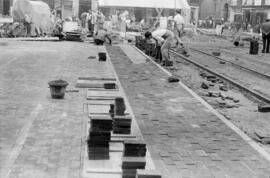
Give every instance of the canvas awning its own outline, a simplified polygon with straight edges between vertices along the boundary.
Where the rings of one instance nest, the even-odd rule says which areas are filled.
[[[186,0],[99,0],[99,6],[102,7],[113,7],[111,6],[120,7],[132,7],[149,8],[156,8],[179,9],[190,9],[190,7]]]

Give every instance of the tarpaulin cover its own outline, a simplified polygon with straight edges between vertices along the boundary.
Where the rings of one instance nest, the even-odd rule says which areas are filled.
[[[104,7],[108,6],[127,7],[132,7],[151,8],[162,8],[175,9],[173,8],[180,9],[190,9],[190,7],[186,0],[132,0],[134,1],[128,0],[99,0],[99,6],[103,6]]]
[[[20,0],[19,0],[15,0],[13,5],[12,14],[14,21],[23,21],[25,17],[25,15],[28,15],[32,24],[33,27],[38,28],[47,34],[52,32],[53,27],[53,23],[51,19],[51,14],[49,6],[45,3],[41,1]]]

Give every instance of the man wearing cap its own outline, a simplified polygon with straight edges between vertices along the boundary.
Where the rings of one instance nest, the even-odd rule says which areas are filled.
[[[173,42],[174,36],[173,32],[167,29],[158,29],[152,32],[147,31],[145,34],[145,36],[146,40],[150,40],[152,38],[156,40],[160,45],[161,43],[161,52],[163,65],[166,65],[166,62],[171,60],[170,59],[169,52],[172,44]]]
[[[176,10],[174,19],[175,25],[174,24],[175,36],[177,41],[176,45],[177,43],[178,47],[181,46],[182,42],[180,38],[183,34],[184,30],[184,25],[185,23],[183,17],[181,15],[181,10]]]
[[[263,44],[263,48],[262,53],[269,53],[270,36],[270,19],[268,19],[262,24],[261,28],[262,34]]]

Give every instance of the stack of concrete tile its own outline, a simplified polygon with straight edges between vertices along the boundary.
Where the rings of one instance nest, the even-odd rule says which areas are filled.
[[[91,121],[91,126],[89,132],[89,136],[87,141],[88,147],[88,156],[90,160],[98,160],[109,159],[109,143],[111,139],[112,124],[112,120],[110,116],[92,116],[90,117]]]
[[[122,168],[123,172],[122,177],[125,178],[135,178],[136,176],[136,170],[139,169],[145,169],[146,163],[146,161],[144,157],[123,157],[122,164]]]
[[[116,115],[113,118],[113,133],[116,134],[130,134],[131,132],[131,124],[132,120],[131,116],[127,115],[122,116]]]
[[[126,109],[125,105],[124,98],[120,97],[116,97],[118,98],[115,98],[114,104],[115,108],[114,106],[114,111],[115,115],[121,115],[119,116],[125,115],[125,111]]]
[[[99,115],[95,116],[90,116],[91,127],[91,131],[112,131],[113,127],[113,121],[111,117],[106,115],[97,116]]]
[[[124,141],[124,156],[127,157],[144,157],[146,154],[146,145],[144,141],[140,140],[131,140],[129,141]]]
[[[162,177],[160,172],[159,172],[155,170],[149,170],[141,169],[137,169],[136,178],[160,178]]]
[[[104,52],[100,52],[98,53],[99,59],[99,61],[106,61],[107,57],[106,58],[106,53]]]
[[[88,156],[90,160],[100,160],[109,159],[109,144],[111,136],[111,132],[103,131],[90,131],[89,136],[87,141],[88,147]]]

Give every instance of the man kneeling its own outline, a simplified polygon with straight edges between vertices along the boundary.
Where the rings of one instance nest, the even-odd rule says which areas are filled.
[[[103,45],[106,40],[106,37],[109,41],[109,44],[113,43],[112,42],[109,36],[109,35],[105,29],[102,28],[98,30],[94,35],[94,41],[96,45]]]

